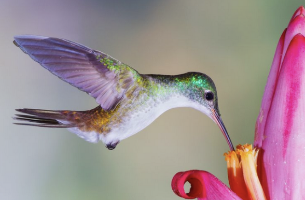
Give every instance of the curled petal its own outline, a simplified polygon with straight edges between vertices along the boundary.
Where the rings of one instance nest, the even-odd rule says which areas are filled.
[[[234,199],[241,199],[233,192],[223,183],[213,175],[208,172],[204,171],[196,170],[190,170],[192,171],[181,172],[177,173],[174,177],[172,181],[172,189],[177,195],[186,199],[192,199],[197,198],[200,200],[210,200],[229,199],[227,200]],[[186,193],[184,189],[184,185],[188,181],[191,185],[190,192]]]

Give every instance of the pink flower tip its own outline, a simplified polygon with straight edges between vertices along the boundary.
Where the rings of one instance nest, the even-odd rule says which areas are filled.
[[[298,16],[302,16],[305,17],[305,8],[302,6],[300,6],[295,12],[292,17],[289,23],[290,24],[293,19]]]

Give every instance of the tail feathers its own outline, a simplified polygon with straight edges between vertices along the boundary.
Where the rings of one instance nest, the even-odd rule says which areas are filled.
[[[16,109],[16,111],[20,112],[25,114],[16,114],[16,115],[13,119],[26,122],[27,123],[15,123],[13,124],[22,125],[35,126],[40,127],[61,128],[68,128],[75,127],[76,125],[72,123],[62,123],[67,120],[65,115],[63,115],[63,111],[40,110],[38,109]]]

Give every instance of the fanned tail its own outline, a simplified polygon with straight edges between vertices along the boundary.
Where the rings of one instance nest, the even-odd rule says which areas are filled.
[[[76,127],[76,125],[67,121],[67,117],[63,114],[64,111],[43,110],[37,109],[28,109],[24,108],[26,109],[16,109],[16,111],[23,113],[25,114],[18,114],[17,113],[15,117],[12,117],[16,120],[23,121],[26,123],[20,122],[22,123],[13,123],[19,125],[24,125],[40,127],[59,128],[67,128]]]

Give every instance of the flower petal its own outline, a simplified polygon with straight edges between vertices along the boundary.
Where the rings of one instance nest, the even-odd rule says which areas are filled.
[[[197,198],[201,200],[205,199],[206,200],[233,199],[241,199],[233,192],[223,183],[213,175],[208,172],[204,171],[196,170],[191,170],[184,172],[180,172],[175,175],[172,181],[172,189],[177,195],[186,199],[192,199]],[[191,185],[190,192],[185,194],[184,188],[184,184],[188,181]]]
[[[290,25],[291,22],[296,16],[303,15],[305,14],[305,8],[302,6],[300,6],[295,12],[292,17],[289,23]]]
[[[279,72],[283,48],[286,31],[285,29],[279,40],[271,67],[265,88],[265,91],[262,99],[262,103],[260,112],[258,117],[257,120],[255,128],[255,135],[254,146],[259,148],[262,146],[262,142],[264,139],[264,132],[267,118],[274,94],[275,88],[276,88],[277,80]]]
[[[294,36],[300,33],[305,36],[305,10],[303,6],[300,6],[295,12],[290,21],[287,29],[285,29],[278,43],[273,62],[270,71],[265,89],[264,95],[262,101],[261,109],[259,115],[257,119],[256,126],[254,146],[260,148],[264,139],[264,133],[266,121],[272,101],[274,95],[274,91],[277,83],[277,79],[279,74],[284,57],[281,55],[285,55],[288,47],[291,41]]]
[[[298,11],[294,17],[290,22],[287,28],[284,45],[283,50],[283,55],[285,55],[288,47],[291,41],[294,36],[300,33],[303,35],[305,35],[305,9],[302,7],[301,7],[296,11]],[[280,62],[283,62],[284,57],[282,57],[282,61]]]
[[[262,148],[264,151],[263,157],[265,173],[263,175],[267,182],[262,182],[264,188],[268,187],[270,199],[305,199],[305,172],[304,168],[305,162],[305,91],[305,39],[301,34],[297,34],[292,40],[288,47],[278,79],[278,82],[266,124],[265,133],[266,137],[262,144]]]

